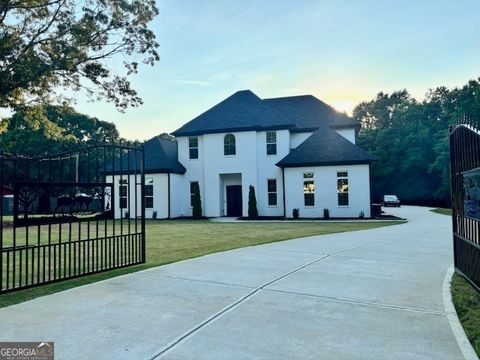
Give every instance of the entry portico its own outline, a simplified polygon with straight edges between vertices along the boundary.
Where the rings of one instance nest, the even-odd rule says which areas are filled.
[[[242,184],[242,177],[241,173],[231,173],[229,174],[220,174],[220,195],[221,193],[220,202],[220,214],[224,216],[242,216],[244,205],[243,207]]]

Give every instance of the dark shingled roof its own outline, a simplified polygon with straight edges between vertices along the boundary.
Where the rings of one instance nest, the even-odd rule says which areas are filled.
[[[178,161],[178,142],[163,138],[159,136],[156,136],[144,143],[145,157],[145,173],[171,173],[184,174],[186,171],[185,167]],[[133,173],[135,169],[135,152],[137,156],[137,172],[140,168],[140,152],[136,151],[132,151],[124,155],[122,158],[115,161],[114,173],[112,170],[113,169],[111,165],[107,167],[106,174],[120,173],[119,168],[123,169],[122,174]]]
[[[334,127],[359,127],[360,123],[336,111],[331,107],[311,95],[269,99],[263,100],[249,90],[237,92],[189,122],[174,132],[174,136],[186,136],[235,131],[256,131],[280,129],[288,129],[292,131],[312,131],[323,125]]]
[[[279,161],[276,165],[282,168],[289,167],[312,166],[342,165],[357,164],[367,164],[372,162],[373,158],[365,151],[328,127],[323,126],[317,130],[308,138],[296,148],[291,150],[289,154]]]
[[[279,126],[283,126],[289,121],[270,107],[263,103],[261,99],[249,90],[245,90],[237,92],[213,107],[192,120],[174,132],[173,135],[178,136],[184,136],[223,132],[234,131],[257,131],[266,127]]]
[[[270,106],[278,112],[294,121],[294,124],[297,129],[315,129],[322,125],[327,125],[331,127],[360,127],[360,123],[344,114],[337,111],[333,108],[317,98],[311,95],[303,95],[301,96],[296,96],[277,98],[265,99],[262,101]]]

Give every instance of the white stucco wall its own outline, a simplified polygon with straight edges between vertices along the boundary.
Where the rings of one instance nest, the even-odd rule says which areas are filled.
[[[224,156],[224,138],[226,134],[211,134],[203,136],[203,147],[205,159],[204,164],[204,207],[205,215],[209,217],[218,216],[222,216],[221,210],[223,207],[221,194],[223,193],[220,174],[234,174],[241,173],[242,181],[242,208],[244,217],[248,214],[248,188],[250,184],[256,186],[257,174],[257,168],[256,159],[257,149],[256,132],[252,131],[234,133],[236,140],[236,154],[231,156]]]
[[[323,209],[328,207],[331,217],[358,217],[360,212],[363,211],[366,217],[370,217],[370,187],[369,180],[370,178],[368,165],[349,165],[346,166],[304,167],[285,169],[286,203],[286,217],[292,217],[292,212],[295,207],[299,209],[300,217],[313,218],[323,217]],[[338,206],[337,185],[337,171],[348,171],[349,189],[349,206]],[[313,172],[315,184],[315,207],[304,207],[303,176],[304,172]]]
[[[309,137],[314,133],[312,132],[303,132],[299,133],[292,133],[290,137],[290,148],[293,149],[297,147],[302,143]]]
[[[354,128],[349,128],[345,129],[336,129],[336,132],[341,135],[345,138],[351,142],[355,144],[356,141],[355,130]]]
[[[190,200],[189,193],[188,194],[188,198],[185,196],[185,192],[183,188],[184,179],[185,175],[179,174],[170,174],[171,198],[171,212],[170,214],[172,218],[179,217],[187,216],[191,216],[191,211],[189,206],[188,208],[189,214],[184,213],[186,212],[184,204],[188,199],[188,205]]]
[[[157,210],[157,219],[168,218],[168,174],[145,174],[146,179],[150,178],[153,179],[154,199],[153,208],[145,208],[145,215],[148,220],[153,217],[153,212]],[[122,209],[124,218],[126,215],[125,213],[129,211],[130,218],[140,217],[141,213],[140,186],[137,187],[137,193],[136,212],[135,209],[135,175],[125,175],[121,177],[117,175],[114,176],[107,176],[107,182],[113,182],[115,188],[114,192],[115,200],[114,198],[115,216],[116,218],[120,218],[120,205],[119,194],[120,180],[129,180],[129,187],[130,191],[129,202],[129,207]],[[137,175],[136,179],[139,184],[140,181],[140,175]]]
[[[249,184],[255,187],[259,216],[283,216],[283,197],[282,170],[275,164],[310,136],[313,132],[291,133],[287,130],[277,130],[277,155],[267,155],[266,132],[247,131],[233,133],[236,140],[236,155],[224,156],[224,138],[227,133],[198,135],[198,159],[189,159],[189,137],[178,137],[178,152],[179,160],[187,170],[185,174],[170,174],[170,214],[172,218],[192,215],[192,209],[190,205],[190,183],[195,180],[199,183],[202,202],[203,215],[209,217],[226,216],[226,185],[242,185],[242,204],[243,216],[248,216],[248,198]],[[330,208],[331,217],[357,217],[360,211],[364,211],[366,216],[370,216],[369,170],[367,165],[354,165],[356,166],[334,167],[297,168],[285,169],[287,217],[291,217],[292,209],[298,207],[302,217],[322,217],[324,207]],[[146,218],[152,218],[153,211],[157,211],[157,218],[168,218],[168,174],[146,174],[146,178],[154,178],[154,209],[146,209]],[[337,207],[336,170],[341,171],[349,170],[350,200],[350,207]],[[315,172],[316,204],[315,208],[304,208],[303,203],[303,172]],[[277,206],[268,206],[268,179],[277,179]],[[119,202],[119,176],[115,176],[115,216],[120,217]],[[130,216],[134,216],[135,189],[132,175],[130,189]],[[354,143],[356,134],[353,129],[342,129],[337,132]],[[140,200],[136,206],[140,215]]]
[[[260,216],[283,216],[283,197],[282,170],[275,165],[290,152],[290,132],[287,130],[277,130],[277,155],[267,155],[266,146],[266,132],[257,132],[257,179],[255,187],[257,203],[257,208]],[[268,206],[268,179],[277,179],[277,206]]]
[[[200,193],[202,201],[202,208],[204,216],[205,214],[205,186],[204,169],[205,159],[204,136],[198,136],[198,159],[189,159],[189,137],[178,137],[178,155],[180,163],[184,165],[187,171],[184,175],[177,175],[171,179],[179,182],[175,184],[175,190],[171,190],[175,192],[175,210],[172,214],[172,217],[192,216],[192,208],[190,205],[190,183],[196,181],[199,183]]]
[[[243,216],[248,216],[248,193],[250,184],[255,187],[259,216],[283,216],[282,172],[275,164],[290,152],[290,134],[288,130],[278,130],[277,135],[277,155],[267,155],[266,148],[266,132],[256,132],[252,131],[232,133],[236,140],[236,154],[231,156],[224,156],[224,138],[227,133],[202,135],[198,137],[199,141],[199,160],[189,160],[188,147],[188,137],[182,137],[178,138],[179,150],[179,160],[187,169],[186,174],[182,176],[179,192],[186,196],[178,195],[183,205],[182,213],[186,216],[190,216],[191,212],[189,196],[190,181],[199,181],[204,215],[209,217],[222,216],[226,215],[226,186],[238,183],[241,177],[242,193],[242,206]],[[277,206],[268,206],[267,179],[277,179]]]

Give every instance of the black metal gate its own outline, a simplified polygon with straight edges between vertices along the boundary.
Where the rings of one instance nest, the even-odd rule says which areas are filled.
[[[145,262],[144,149],[113,145],[101,145],[81,149],[57,155],[39,158],[27,158],[0,153],[0,217],[0,293],[8,292]]]
[[[466,118],[462,118],[458,125],[450,127],[450,150],[451,172],[452,207],[454,262],[456,271],[460,273],[480,289],[480,134],[479,127]]]

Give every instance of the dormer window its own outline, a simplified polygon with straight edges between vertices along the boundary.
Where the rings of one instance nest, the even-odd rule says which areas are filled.
[[[277,141],[276,132],[274,131],[269,131],[267,132],[266,133],[266,145],[267,155],[276,155],[277,153]]]
[[[227,156],[236,155],[236,140],[234,135],[232,134],[226,134],[224,138],[224,155]]]
[[[189,158],[192,159],[198,159],[198,137],[189,137]]]

